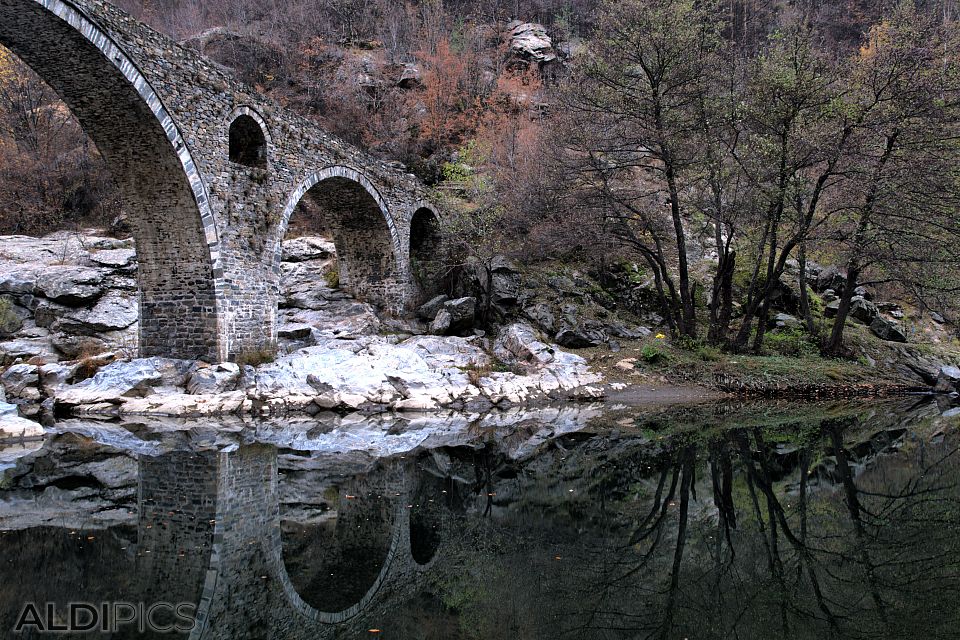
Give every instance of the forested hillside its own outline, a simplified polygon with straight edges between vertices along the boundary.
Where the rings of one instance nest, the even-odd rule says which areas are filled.
[[[402,162],[436,190],[448,209],[446,255],[420,269],[445,277],[467,262],[489,272],[502,255],[530,264],[579,263],[600,282],[643,287],[673,337],[759,352],[788,274],[799,281],[793,308],[811,342],[827,353],[843,353],[843,329],[866,285],[919,308],[953,317],[960,227],[960,66],[956,0],[904,2],[801,0],[514,0],[300,0],[270,3],[259,0],[121,0],[124,9],[224,65],[283,105],[317,119],[330,131],[384,159]],[[0,232],[38,234],[63,226],[97,224],[123,231],[123,207],[95,150],[53,94],[11,55],[0,57]],[[827,300],[807,283],[832,276]],[[832,302],[831,323],[824,322],[824,307]]]

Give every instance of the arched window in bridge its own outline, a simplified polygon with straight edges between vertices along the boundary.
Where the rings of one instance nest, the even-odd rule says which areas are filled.
[[[267,147],[265,135],[258,122],[249,115],[239,115],[231,124],[229,130],[229,161],[251,167],[265,167],[267,163]]]

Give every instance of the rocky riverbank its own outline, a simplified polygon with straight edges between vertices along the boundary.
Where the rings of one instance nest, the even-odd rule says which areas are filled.
[[[6,300],[0,358],[5,437],[37,435],[36,423],[22,420],[18,415],[52,422],[55,417],[82,415],[117,416],[203,416],[237,414],[275,415],[294,412],[361,411],[369,413],[447,408],[478,410],[542,402],[599,397],[601,377],[588,368],[584,359],[549,343],[529,324],[518,323],[502,328],[495,337],[472,329],[472,299],[441,301],[430,319],[381,319],[374,307],[356,300],[336,288],[336,260],[332,244],[320,238],[299,238],[285,243],[278,320],[279,353],[260,363],[206,363],[158,358],[136,359],[137,322],[136,255],[129,240],[61,233],[42,238],[6,237],[0,250],[0,299]]]

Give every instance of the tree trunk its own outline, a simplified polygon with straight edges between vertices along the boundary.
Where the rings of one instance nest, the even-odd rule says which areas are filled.
[[[814,321],[809,298],[807,291],[806,264],[806,242],[804,241],[800,246],[798,259],[799,267],[800,307],[800,311],[805,322],[808,333],[813,336],[818,336],[817,328]]]
[[[824,350],[827,355],[839,355],[843,347],[843,332],[852,304],[852,299],[856,288],[859,275],[859,268],[854,264],[849,264],[843,291],[841,292],[840,303],[831,333],[830,338]]]

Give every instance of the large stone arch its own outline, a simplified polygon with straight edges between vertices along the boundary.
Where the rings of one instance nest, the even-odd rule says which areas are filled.
[[[0,0],[0,42],[33,69],[64,101],[105,158],[116,182],[121,187],[134,231],[139,261],[140,317],[140,355],[162,355],[188,358],[225,359],[227,349],[220,330],[224,290],[218,231],[200,171],[172,117],[147,79],[121,47],[77,6],[63,0]]]
[[[289,198],[283,211],[277,235],[273,269],[275,278],[279,280],[282,245],[292,215],[301,201],[309,195],[319,204],[327,217],[337,251],[341,286],[356,296],[381,305],[396,305],[403,295],[397,295],[406,280],[404,252],[397,227],[382,195],[367,177],[355,169],[339,165],[325,168],[310,175],[299,184]]]

